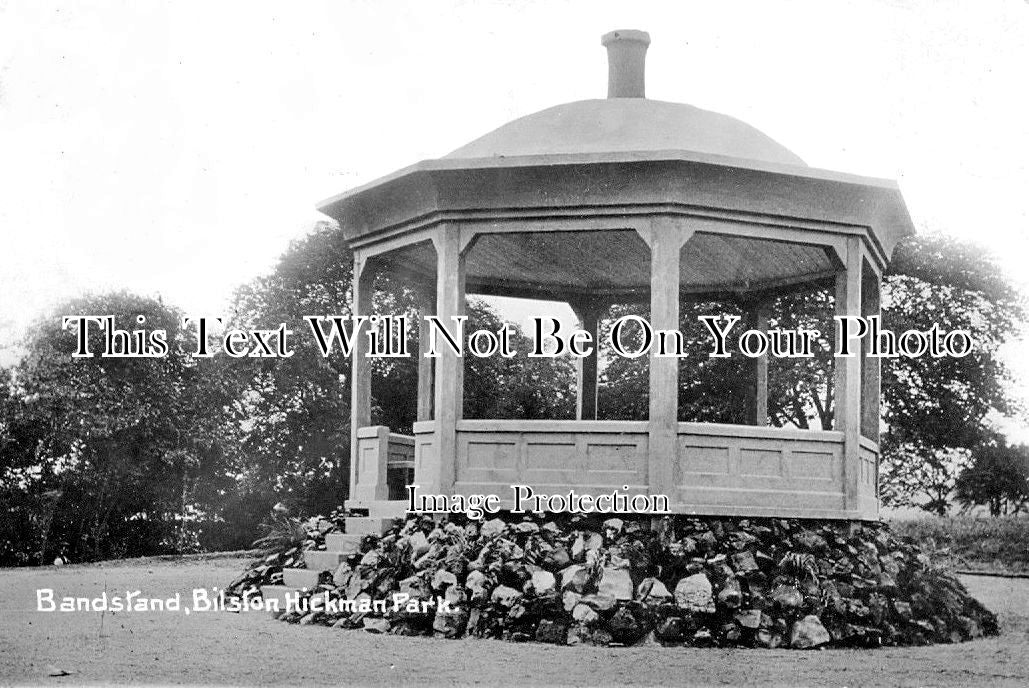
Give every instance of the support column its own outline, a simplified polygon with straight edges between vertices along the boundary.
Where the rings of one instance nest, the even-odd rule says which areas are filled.
[[[844,433],[843,462],[844,509],[851,511],[858,509],[858,494],[860,474],[861,374],[861,346],[857,341],[850,341],[851,357],[834,357],[835,406],[834,417],[834,428]],[[847,239],[846,270],[836,275],[835,306],[837,316],[859,316],[861,312],[861,274],[862,260],[860,239],[853,237]],[[836,326],[837,343],[841,335],[841,328]],[[840,348],[838,342],[834,347],[837,352]]]
[[[752,377],[747,386],[746,407],[746,422],[758,426],[768,426],[768,379],[769,361],[767,353],[752,360]],[[749,328],[766,331],[768,327],[769,316],[771,308],[767,301],[759,301],[749,305],[746,314],[746,320]]]
[[[374,474],[361,465],[361,457],[359,436],[361,429],[371,426],[371,385],[372,359],[367,356],[369,346],[365,327],[354,333],[351,382],[351,430],[352,434],[349,496],[356,501],[368,501],[380,498],[378,494],[386,489],[385,480],[380,487],[370,476]],[[355,253],[352,282],[353,316],[368,316],[372,314],[372,299],[374,283],[374,270],[367,259],[359,253]]]
[[[593,352],[588,356],[578,359],[577,370],[577,404],[576,417],[580,420],[593,420],[597,419],[598,383],[599,323],[602,314],[606,311],[606,307],[594,302],[569,302],[570,305],[580,322],[580,327],[591,334],[593,341]]]
[[[874,442],[879,443],[881,376],[880,359],[866,357],[869,347],[867,340],[863,340],[861,368],[862,372],[861,383],[861,434]],[[877,271],[866,261],[862,261],[863,265],[861,308],[862,315],[867,318],[881,315],[881,279]]]
[[[678,460],[677,424],[678,420],[678,357],[659,357],[655,355],[656,341],[650,355],[649,406],[649,446],[648,467],[650,494],[668,494],[670,502],[674,502],[676,464]],[[641,234],[651,249],[650,301],[651,305],[650,322],[655,331],[664,329],[679,330],[680,249],[692,234],[677,219],[660,217],[653,220]]]
[[[456,425],[463,415],[463,382],[464,360],[441,343],[436,347],[440,354],[436,362],[434,415],[436,422],[437,441],[436,446],[438,453],[436,475],[426,475],[420,490],[428,493],[451,494],[456,477],[456,456],[457,452]],[[453,337],[459,334],[452,317],[465,314],[465,273],[460,228],[455,224],[442,224],[433,239],[437,253],[437,279],[436,313]]]
[[[866,356],[870,347],[867,342],[863,341],[861,367],[861,435],[879,445],[879,435],[881,380],[881,358],[870,358]],[[862,296],[862,313],[863,317],[881,316],[881,274],[867,259],[863,260]],[[874,454],[874,466],[869,466],[871,485],[863,489],[862,509],[867,517],[877,517],[879,509],[879,466],[880,456],[877,450]]]
[[[436,310],[434,296],[421,295],[418,314],[419,318],[418,328],[419,340],[417,401],[417,421],[431,420],[433,416],[434,376],[434,359],[428,358],[423,354],[428,350],[430,341],[428,324],[425,320],[426,316],[434,315]]]

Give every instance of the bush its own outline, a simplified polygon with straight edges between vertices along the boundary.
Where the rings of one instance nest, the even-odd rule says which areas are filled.
[[[891,526],[896,534],[914,539],[923,549],[951,559],[952,564],[959,569],[1029,572],[1029,517],[1023,516],[989,517],[958,516],[954,517],[935,517],[891,522]]]

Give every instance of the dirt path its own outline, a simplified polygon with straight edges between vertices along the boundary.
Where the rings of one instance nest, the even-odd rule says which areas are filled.
[[[103,566],[0,570],[0,684],[231,684],[550,685],[889,685],[1029,685],[1029,580],[965,577],[969,590],[1001,616],[1002,634],[999,638],[956,645],[904,649],[797,651],[560,647],[492,641],[449,641],[376,635],[278,623],[259,612],[193,614],[149,612],[100,613],[96,612],[44,613],[36,611],[36,589],[52,588],[57,596],[96,596],[104,591],[142,590],[144,595],[166,597],[180,591],[188,599],[194,587],[224,586],[241,567],[241,560],[189,562],[114,563]],[[47,677],[51,665],[75,673],[62,677]]]

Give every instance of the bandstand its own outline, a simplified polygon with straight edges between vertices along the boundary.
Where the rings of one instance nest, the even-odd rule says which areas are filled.
[[[448,318],[464,313],[466,294],[496,295],[567,302],[584,328],[595,333],[603,313],[613,303],[648,303],[654,329],[678,329],[681,300],[725,296],[745,304],[753,324],[767,322],[768,300],[796,288],[832,287],[837,315],[878,314],[881,276],[896,242],[914,230],[896,183],[807,167],[796,155],[755,129],[730,117],[681,104],[650,100],[644,97],[644,65],[649,36],[641,31],[615,31],[602,37],[609,56],[609,98],[566,103],[517,119],[439,159],[421,162],[321,203],[320,210],[340,222],[354,252],[353,312],[369,315],[375,272],[390,269],[424,297],[423,313]],[[541,492],[578,491],[664,494],[676,513],[869,520],[878,518],[879,359],[857,356],[836,359],[832,375],[836,408],[832,431],[769,427],[767,418],[768,360],[754,360],[747,425],[679,422],[678,373],[691,359],[649,358],[649,418],[644,421],[597,420],[597,355],[581,359],[576,420],[474,420],[462,418],[464,361],[445,349],[437,360],[419,357],[418,419],[410,436],[371,423],[371,360],[363,355],[368,342],[359,337],[353,359],[351,505],[371,509],[391,499],[390,471],[411,466],[420,491],[441,494],[508,494],[513,483],[532,485]]]

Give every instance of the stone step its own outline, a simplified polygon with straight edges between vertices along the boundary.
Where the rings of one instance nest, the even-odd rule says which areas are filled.
[[[335,549],[328,549],[324,551],[310,550],[304,552],[304,562],[307,569],[318,572],[325,571],[334,572],[340,564],[349,554]]]
[[[363,535],[346,533],[327,533],[325,539],[326,551],[333,551],[342,553],[346,555],[359,552]]]
[[[345,529],[347,534],[356,535],[364,535],[368,534],[381,535],[391,529],[394,523],[394,518],[366,517],[347,517],[345,520]]]
[[[274,615],[287,611],[287,595],[291,595],[297,591],[293,588],[285,585],[265,585],[260,587],[262,598],[268,611]]]
[[[369,516],[374,517],[395,519],[396,518],[404,518],[408,515],[407,508],[408,502],[405,500],[401,501],[380,501],[374,502],[369,505]]]
[[[374,500],[376,501],[356,502],[348,502],[347,506],[352,509],[358,511],[366,511],[368,516],[380,518],[403,518],[407,516],[407,506],[408,502],[405,500]]]
[[[283,585],[293,589],[314,589],[317,585],[320,571],[308,568],[301,569],[295,568],[283,568]]]

